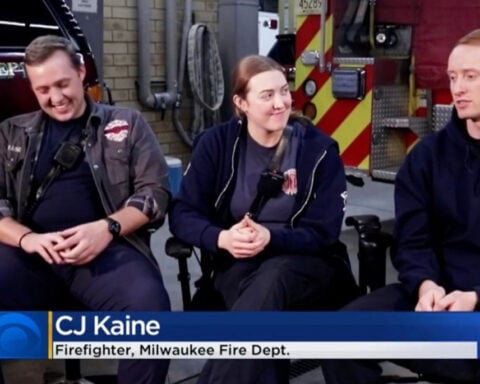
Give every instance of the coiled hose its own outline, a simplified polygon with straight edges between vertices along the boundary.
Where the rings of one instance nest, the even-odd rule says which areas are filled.
[[[174,124],[180,136],[185,143],[191,147],[196,136],[204,130],[220,121],[220,114],[219,110],[224,98],[224,83],[222,67],[217,45],[215,39],[209,31],[207,26],[203,24],[194,24],[188,31],[186,54],[181,52],[178,88],[181,92],[183,85],[182,77],[185,72],[184,63],[184,57],[187,56],[187,68],[189,81],[194,100],[193,120],[189,129],[185,130],[179,120],[178,116],[180,103],[177,103],[174,110]],[[186,49],[183,45],[181,51]]]

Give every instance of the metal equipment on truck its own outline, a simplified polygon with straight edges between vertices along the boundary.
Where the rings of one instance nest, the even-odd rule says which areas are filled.
[[[349,174],[363,176],[367,174],[376,180],[389,182],[394,180],[397,171],[408,152],[417,141],[433,130],[440,129],[451,114],[451,100],[446,69],[448,55],[455,42],[467,32],[479,27],[480,5],[469,0],[376,0],[295,0],[288,10],[295,12],[295,56],[294,107],[310,117],[317,126],[338,141],[343,161]]]

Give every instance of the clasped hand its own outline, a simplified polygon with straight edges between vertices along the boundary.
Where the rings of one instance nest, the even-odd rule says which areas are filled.
[[[474,310],[478,300],[476,292],[472,291],[458,291],[460,290],[453,291],[447,294],[444,288],[438,285],[434,282],[430,280],[424,280],[420,286],[417,304],[415,308],[416,311],[472,311]]]
[[[232,256],[238,259],[254,257],[262,251],[263,251],[270,241],[270,231],[265,227],[257,223],[246,215],[240,222],[232,226],[230,229],[221,231],[217,243],[219,248],[227,250]]]
[[[82,265],[91,261],[106,248],[112,239],[112,235],[106,230],[107,226],[106,221],[102,220],[92,222],[83,224],[61,231],[41,234],[35,233],[28,234],[22,242],[22,249],[29,254],[38,253],[48,264],[61,264]]]

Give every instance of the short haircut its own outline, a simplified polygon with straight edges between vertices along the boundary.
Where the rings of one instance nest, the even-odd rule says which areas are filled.
[[[459,39],[455,45],[455,46],[462,45],[476,45],[480,46],[480,29],[476,29],[468,33]]]
[[[24,60],[26,65],[34,66],[43,63],[57,51],[62,51],[66,53],[69,58],[72,65],[75,69],[79,69],[82,64],[83,64],[81,56],[77,53],[72,43],[67,39],[63,37],[54,35],[44,35],[34,39],[25,49],[25,58]]]

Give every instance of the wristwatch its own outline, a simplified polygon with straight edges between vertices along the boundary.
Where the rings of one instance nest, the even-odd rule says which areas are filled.
[[[114,239],[115,239],[120,237],[121,227],[120,223],[110,217],[106,217],[105,220],[107,221],[108,225],[108,229],[109,231],[112,235]]]

